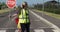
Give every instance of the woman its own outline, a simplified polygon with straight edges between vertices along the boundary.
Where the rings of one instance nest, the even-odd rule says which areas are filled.
[[[30,19],[29,19],[29,10],[28,10],[28,5],[27,2],[24,2],[22,3],[22,9],[20,9],[20,11],[17,12],[17,14],[15,14],[13,16],[18,15],[19,20],[18,20],[18,26],[20,25],[21,26],[21,32],[24,32],[26,30],[26,32],[30,32]],[[18,14],[19,13],[19,14]],[[20,28],[20,27],[19,28]]]
[[[26,32],[30,32],[30,24],[29,13],[28,6],[27,2],[23,2],[25,3],[22,3],[22,8],[20,12],[19,13],[19,22],[21,26],[21,30],[23,31],[20,32],[24,32],[26,29]]]

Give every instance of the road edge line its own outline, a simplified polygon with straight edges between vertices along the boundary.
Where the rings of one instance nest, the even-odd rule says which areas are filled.
[[[47,20],[40,16],[33,12],[29,10],[29,11],[41,20],[47,23],[53,27],[55,29],[59,31],[60,31],[59,27],[58,27],[54,24]]]

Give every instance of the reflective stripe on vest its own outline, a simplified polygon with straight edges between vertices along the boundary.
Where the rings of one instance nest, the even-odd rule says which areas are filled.
[[[28,12],[27,10],[23,9],[22,8],[21,13],[19,16],[19,22],[22,23],[29,23]]]

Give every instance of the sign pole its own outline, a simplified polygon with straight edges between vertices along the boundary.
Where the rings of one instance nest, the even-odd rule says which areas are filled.
[[[7,0],[6,3],[8,7],[8,8],[12,10],[16,5],[16,0]],[[9,11],[9,22],[11,19],[10,20],[11,15],[11,11]]]

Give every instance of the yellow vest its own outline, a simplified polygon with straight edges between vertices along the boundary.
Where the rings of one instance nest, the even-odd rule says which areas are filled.
[[[28,10],[23,9],[22,8],[21,13],[19,16],[19,23],[29,23],[29,18],[28,14],[29,14]]]

